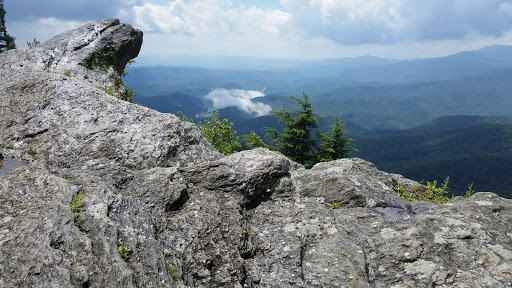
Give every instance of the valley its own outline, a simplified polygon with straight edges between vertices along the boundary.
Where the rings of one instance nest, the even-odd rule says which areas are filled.
[[[239,136],[253,132],[265,137],[265,127],[282,128],[271,113],[259,111],[257,107],[271,107],[272,111],[291,108],[290,95],[309,94],[316,114],[324,116],[319,124],[320,131],[326,132],[335,115],[341,116],[358,151],[352,155],[375,163],[379,169],[400,174],[418,181],[441,181],[449,175],[453,195],[463,195],[471,182],[478,191],[493,191],[505,197],[512,198],[512,157],[512,56],[512,46],[495,46],[434,59],[392,60],[369,57],[323,60],[285,60],[240,58],[204,61],[204,67],[194,67],[194,62],[205,58],[191,58],[186,61],[175,61],[178,66],[135,66],[130,68],[126,84],[137,93],[136,102],[162,112],[176,114],[179,110],[189,117],[200,119],[207,110],[219,110],[221,117],[234,122]]]

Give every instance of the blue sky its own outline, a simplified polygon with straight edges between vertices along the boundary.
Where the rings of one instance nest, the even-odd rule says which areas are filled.
[[[388,58],[411,58],[444,56],[462,51],[478,49],[488,45],[512,45],[512,0],[279,0],[172,0],[44,0],[5,0],[7,27],[10,34],[17,38],[18,47],[26,47],[26,42],[31,39],[46,40],[57,34],[86,23],[104,18],[115,17],[144,31],[144,44],[141,53],[149,55],[183,54],[202,55],[237,55],[257,57],[314,59],[352,57],[366,55],[371,55]]]

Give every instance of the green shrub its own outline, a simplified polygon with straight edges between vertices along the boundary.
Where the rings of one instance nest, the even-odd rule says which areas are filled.
[[[85,205],[83,202],[84,197],[85,199],[85,194],[79,193],[80,194],[76,194],[70,202],[70,206],[72,211],[77,217],[79,216],[81,212],[85,211]]]
[[[172,264],[166,263],[166,269],[169,275],[174,279],[179,278],[180,274],[177,266]]]
[[[85,194],[79,193],[74,196],[70,202],[71,211],[73,212],[75,216],[74,219],[74,223],[77,227],[81,228],[84,221],[83,220],[79,220],[79,217],[82,212],[86,210],[84,201],[82,200],[85,198]]]
[[[400,184],[398,182],[394,187],[394,189],[399,195],[402,199],[415,202],[424,201],[440,204],[448,203],[451,200],[446,195],[448,192],[449,177],[447,177],[443,183],[442,187],[437,187],[437,180],[430,182],[427,181],[427,185],[426,186],[419,184],[416,185],[409,191]]]
[[[327,205],[332,209],[340,209],[343,207],[337,203],[333,201],[332,203],[328,204]]]
[[[133,252],[131,249],[122,244],[118,246],[118,251],[120,255],[124,260],[128,260],[131,256]]]
[[[237,152],[241,147],[239,140],[239,136],[236,136],[237,133],[234,129],[234,123],[225,118],[222,120],[219,119],[219,113],[218,110],[214,112],[210,111],[207,112],[207,118],[197,124],[202,134],[217,150],[227,156]],[[180,110],[178,113],[181,117],[183,121],[194,123],[194,120],[185,116]]]

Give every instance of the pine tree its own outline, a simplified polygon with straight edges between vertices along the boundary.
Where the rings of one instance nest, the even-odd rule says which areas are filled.
[[[331,131],[326,134],[331,134],[331,137],[322,133],[318,132],[317,134],[321,141],[320,148],[318,152],[317,160],[320,162],[325,162],[348,157],[351,152],[356,150],[355,148],[347,149],[346,150],[346,146],[350,144],[354,140],[349,138],[343,138],[347,131],[344,127],[345,123],[341,121],[339,117],[335,115],[335,120],[331,127]]]
[[[286,110],[280,110],[274,113],[274,117],[278,118],[278,122],[284,122],[285,126],[283,134],[272,128],[267,128],[267,135],[274,140],[277,146],[277,150],[287,156],[291,159],[306,166],[310,166],[315,163],[316,145],[316,141],[310,137],[314,129],[316,128],[321,116],[316,116],[313,114],[312,105],[307,94],[303,93],[302,98],[290,96],[302,109],[291,109],[292,114]]]
[[[6,12],[4,8],[4,0],[0,0],[0,52],[4,52],[4,51],[12,49],[16,49],[15,40],[15,38],[11,36],[7,33],[7,31],[5,23],[5,16]]]

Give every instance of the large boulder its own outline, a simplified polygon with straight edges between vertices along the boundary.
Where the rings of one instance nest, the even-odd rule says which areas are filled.
[[[35,49],[10,51],[0,54],[0,62],[9,64],[0,73],[0,153],[5,159],[0,171],[0,287],[510,287],[512,282],[512,201],[490,193],[477,193],[469,198],[457,197],[445,205],[403,201],[394,190],[394,186],[411,187],[418,184],[401,176],[380,171],[371,163],[357,158],[321,163],[308,170],[277,152],[261,148],[241,152],[225,157],[216,151],[193,124],[116,98],[105,92],[101,85],[119,73],[140,48],[142,34],[128,25],[109,18],[57,36]],[[49,55],[60,60],[48,68],[40,60]],[[78,77],[65,76],[67,70]],[[114,47],[115,60],[109,58]]]

